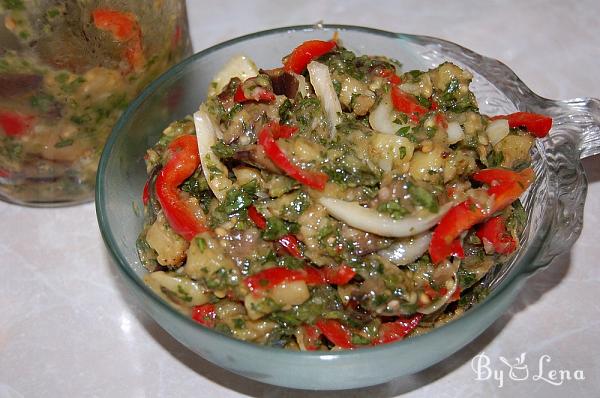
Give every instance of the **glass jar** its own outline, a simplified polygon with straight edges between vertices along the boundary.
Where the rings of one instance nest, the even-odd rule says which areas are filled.
[[[97,164],[105,141],[118,117],[140,90],[167,68],[191,53],[185,4],[184,0],[127,1],[110,0],[0,0],[0,198],[15,203],[43,206],[71,204],[90,200],[93,196]]]

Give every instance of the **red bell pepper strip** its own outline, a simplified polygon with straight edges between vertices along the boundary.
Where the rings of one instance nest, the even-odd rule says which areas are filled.
[[[462,259],[466,256],[465,255],[464,250],[461,243],[460,239],[456,239],[452,242],[451,247],[451,254],[449,255]]]
[[[243,89],[242,85],[239,85],[234,95],[234,101],[237,103],[242,103],[250,101],[263,102],[270,102],[274,101],[276,97],[274,93],[263,88],[258,86],[253,88],[251,97],[247,97]]]
[[[495,168],[486,168],[488,169],[483,169],[476,172],[472,175],[472,179],[479,182],[487,184],[491,186],[499,185],[514,182],[520,183],[524,185],[528,185],[534,177],[534,173],[532,169],[528,168],[518,172],[507,169]]]
[[[547,136],[552,126],[553,121],[552,118],[544,115],[526,112],[517,112],[509,115],[500,115],[491,117],[490,120],[507,119],[509,123],[509,127],[512,128],[524,127],[535,136],[541,138]]]
[[[418,123],[421,116],[427,113],[427,109],[417,103],[415,99],[409,95],[401,91],[399,87],[392,85],[391,90],[391,98],[394,108],[398,111],[407,114],[413,122]]]
[[[396,341],[401,340],[418,326],[423,316],[422,314],[418,313],[408,318],[400,318],[395,321],[383,323],[380,327],[379,331],[379,335],[377,339],[373,341],[374,345],[390,343]]]
[[[521,196],[534,179],[534,171],[529,168],[519,172],[501,169],[485,169],[476,173],[471,177],[475,180],[489,185],[487,192],[494,199],[489,209],[483,209],[476,202],[469,198],[454,207],[440,220],[433,233],[429,248],[429,253],[433,263],[438,264],[453,253],[456,248],[453,242],[464,232],[487,218],[494,213],[505,208]]]
[[[442,289],[446,290],[444,288],[440,289],[440,291],[439,292],[434,289],[433,288],[429,283],[425,283],[423,287],[423,291],[430,299],[434,300],[443,295]]]
[[[350,267],[344,264],[341,265],[334,267],[324,267],[323,271],[325,279],[328,283],[338,285],[344,285],[348,283],[357,273]]]
[[[349,330],[346,329],[339,321],[332,319],[321,319],[316,322],[316,326],[320,329],[323,334],[330,342],[339,347],[349,349],[354,347],[351,340],[352,336]]]
[[[306,350],[313,351],[318,349],[321,333],[320,329],[313,325],[306,324],[302,326],[304,337],[304,346]]]
[[[327,283],[321,271],[316,268],[309,266],[299,269],[291,269],[277,266],[277,267],[268,268],[245,278],[243,282],[248,288],[251,291],[269,290],[278,285],[285,282],[298,281],[303,281],[310,285],[321,285]]]
[[[266,154],[271,160],[278,167],[290,177],[309,187],[319,190],[323,190],[328,179],[327,175],[321,172],[315,172],[302,169],[291,162],[287,156],[281,149],[275,141],[275,137],[285,133],[280,133],[283,127],[284,132],[289,132],[290,126],[285,127],[275,122],[271,122],[263,127],[259,134],[258,139],[259,144],[264,148]]]
[[[266,228],[267,224],[265,217],[261,214],[258,211],[254,205],[252,205],[248,207],[248,213],[249,217],[254,224],[261,230]]]
[[[454,292],[450,298],[448,302],[452,302],[456,301],[460,299],[461,290],[460,286],[457,286]]]
[[[295,126],[287,125],[279,125],[271,131],[274,139],[289,138],[293,136],[298,130],[299,129]]]
[[[402,82],[401,78],[397,75],[396,74],[394,70],[390,69],[381,69],[376,73],[381,77],[386,79],[393,85],[397,85],[401,83]]]
[[[294,235],[290,234],[286,234],[278,239],[278,242],[285,248],[288,253],[294,257],[299,258],[303,258],[298,239]],[[264,216],[258,211],[254,205],[250,205],[248,209],[248,215],[251,220],[258,228],[262,230],[267,227],[267,222]]]
[[[210,328],[214,328],[216,321],[217,314],[216,313],[214,304],[205,304],[193,307],[192,310],[192,319],[201,324],[205,326]]]
[[[284,60],[284,71],[293,72],[297,74],[301,74],[310,62],[331,51],[335,48],[337,42],[333,41],[309,40],[296,47],[288,57]]]
[[[290,255],[296,258],[303,258],[298,239],[294,235],[290,234],[286,234],[278,239],[278,241],[286,250]]]
[[[491,244],[497,254],[509,254],[515,251],[517,246],[517,242],[506,229],[505,219],[501,216],[496,216],[486,221],[478,230],[476,234],[483,242],[487,241],[488,244]]]
[[[484,183],[490,186],[487,191],[488,195],[493,196],[494,200],[489,212],[491,214],[503,209],[519,198],[533,181],[535,177],[534,169],[528,168],[519,172],[503,169],[497,169],[491,168],[481,170],[473,174],[472,178],[476,181]]]
[[[439,113],[435,116],[435,120],[436,124],[440,127],[446,128],[448,127],[448,123],[445,116],[441,113]]]
[[[298,281],[305,281],[308,273],[303,270],[294,270],[283,267],[271,267],[245,278],[244,283],[250,291],[265,290],[271,289],[277,285],[285,282]]]
[[[170,157],[166,164],[157,175],[155,188],[156,190],[156,195],[167,221],[174,231],[189,241],[193,239],[197,234],[208,230],[204,223],[195,216],[194,211],[181,197],[179,187],[182,183],[194,173],[200,164],[196,139],[195,135],[184,135],[177,138],[169,144],[167,149],[169,153]]]
[[[466,231],[485,218],[485,212],[470,198],[450,209],[439,222],[435,229],[430,243],[429,252],[431,259],[434,264],[438,264],[452,254],[453,250],[453,242],[462,232]]]
[[[18,137],[23,135],[29,131],[32,126],[33,122],[35,118],[29,115],[23,115],[23,114],[11,111],[4,111],[0,110],[0,126],[4,132],[6,136],[13,137]]]
[[[323,273],[320,269],[310,266],[309,267],[308,265],[304,267],[304,271],[306,272],[306,278],[305,280],[308,285],[322,285],[327,283],[327,282]]]
[[[148,179],[145,184],[143,190],[142,197],[143,205],[146,206],[149,202],[150,198],[149,187],[150,180]]]
[[[98,29],[110,32],[117,41],[126,43],[126,47],[123,52],[123,55],[127,60],[131,67],[137,70],[142,67],[145,62],[142,45],[142,34],[140,26],[135,15],[131,13],[105,8],[97,8],[92,13],[92,17],[94,24]]]

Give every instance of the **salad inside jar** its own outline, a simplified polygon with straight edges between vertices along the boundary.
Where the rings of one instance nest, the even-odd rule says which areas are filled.
[[[114,124],[127,105],[147,83],[190,52],[184,1],[174,0],[148,3],[88,0],[41,1],[25,0],[2,0],[0,4],[0,197],[13,202],[33,204],[70,203],[91,199],[94,191],[96,168],[104,143]]]
[[[536,139],[547,135],[553,122],[546,116],[529,113],[489,116],[480,114],[475,96],[469,89],[472,74],[449,62],[427,71],[402,71],[400,62],[383,56],[356,55],[335,38],[329,41],[310,40],[299,45],[274,69],[258,69],[247,56],[235,57],[214,78],[206,100],[192,116],[171,123],[145,157],[149,179],[144,189],[145,224],[137,242],[140,259],[149,271],[144,280],[158,295],[198,323],[238,339],[269,346],[304,351],[350,349],[393,342],[427,332],[454,319],[487,295],[482,280],[516,251],[528,217],[519,199],[535,178],[529,152]]]

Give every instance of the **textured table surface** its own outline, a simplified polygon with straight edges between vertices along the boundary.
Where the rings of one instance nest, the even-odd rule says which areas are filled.
[[[0,269],[0,397],[134,397],[155,396],[234,397],[243,396],[288,397],[333,397],[461,396],[593,396],[600,388],[600,343],[599,337],[600,311],[596,295],[600,288],[600,227],[600,156],[583,161],[590,182],[583,233],[570,252],[556,259],[551,267],[532,277],[508,312],[474,342],[450,358],[418,374],[375,387],[338,393],[305,392],[268,386],[236,376],[200,359],[169,336],[134,304],[115,273],[98,231],[93,204],[59,209],[31,209],[0,203]],[[194,48],[198,50],[243,34],[274,27],[323,22],[362,25],[386,30],[439,36],[505,62],[537,93],[548,98],[600,97],[600,51],[598,46],[600,11],[599,1],[405,1],[401,2],[383,1],[229,1],[209,2],[190,0],[188,4]],[[484,352],[499,380],[476,380],[472,358]],[[557,386],[534,376],[540,373],[539,362],[544,360],[542,372],[546,379],[552,369],[569,371],[572,378]],[[512,363],[522,353],[526,353],[525,363],[529,366],[529,378],[520,382],[524,370],[515,370],[512,377],[500,357]]]

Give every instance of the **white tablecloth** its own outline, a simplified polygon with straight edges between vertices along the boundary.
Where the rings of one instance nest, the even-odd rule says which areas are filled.
[[[600,157],[583,161],[590,182],[583,233],[570,252],[561,256],[547,269],[531,278],[510,310],[473,343],[450,358],[418,374],[375,387],[342,393],[311,393],[273,387],[239,377],[200,359],[164,332],[137,307],[117,277],[99,234],[93,204],[57,209],[33,209],[0,203],[0,397],[145,397],[233,397],[244,396],[287,397],[330,396],[341,397],[446,396],[566,396],[579,397],[597,395],[600,388],[600,333],[600,308],[597,297],[600,287],[600,181]],[[354,1],[209,1],[189,0],[188,5],[194,48],[198,50],[240,35],[269,28],[319,22],[362,25],[387,30],[438,36],[507,63],[536,93],[549,98],[600,97],[600,4],[597,0],[579,1]],[[489,370],[502,371],[503,382],[494,379],[476,380],[472,358],[483,352],[490,359]],[[524,381],[513,380],[523,374],[517,368],[511,377],[500,356],[513,364],[520,353],[526,353],[525,362],[529,367],[529,377]],[[572,379],[555,386],[537,375],[541,370],[547,380],[552,369],[569,371]]]

